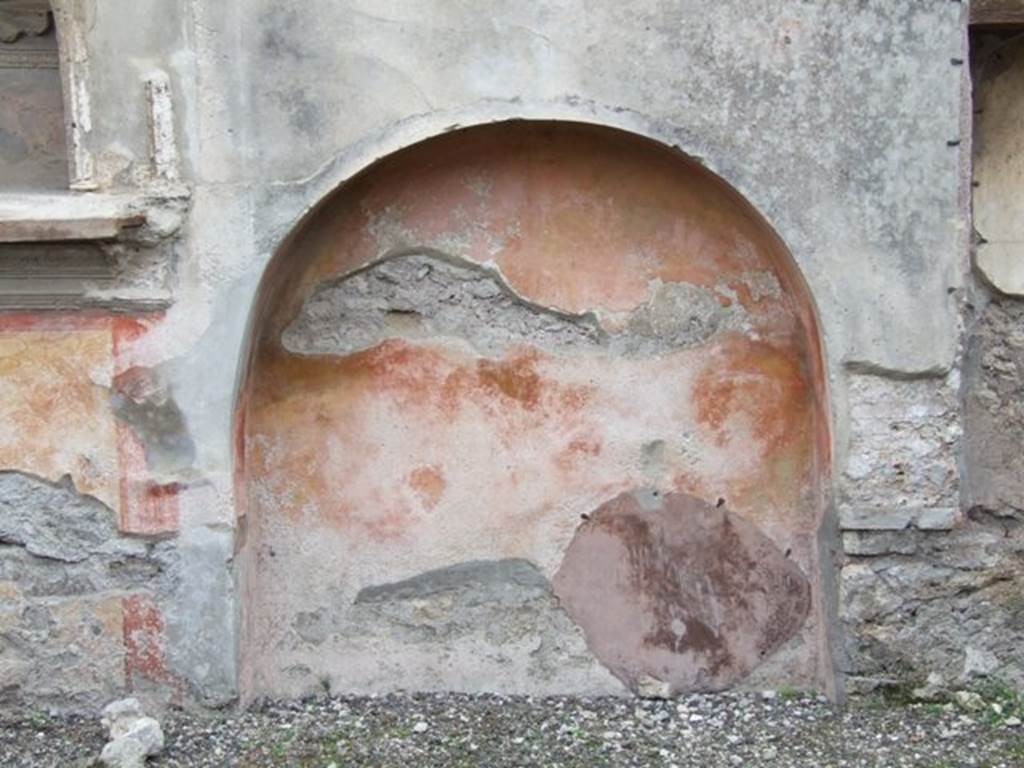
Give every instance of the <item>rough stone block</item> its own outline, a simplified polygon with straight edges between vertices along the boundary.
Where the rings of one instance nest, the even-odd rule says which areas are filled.
[[[1024,243],[1017,242],[1003,243],[994,242],[980,245],[977,250],[975,265],[987,281],[1000,292],[1017,297],[1024,296]]]
[[[73,563],[83,561],[117,535],[117,529],[112,511],[95,498],[79,494],[68,476],[61,484],[51,484],[44,480],[20,472],[0,471],[0,541],[22,546],[30,553],[39,557]]]
[[[916,538],[913,532],[873,531],[845,531],[842,536],[843,549],[846,554],[854,556],[875,556],[885,554],[912,554],[917,548]]]
[[[854,507],[840,509],[840,527],[845,530],[902,530],[910,527],[915,519],[915,509],[906,507],[889,508]]]
[[[960,514],[958,509],[950,507],[847,507],[840,510],[840,526],[845,531],[898,531],[913,527],[922,530],[950,530],[955,526]]]
[[[915,523],[916,527],[921,530],[950,530],[955,526],[960,516],[960,510],[950,507],[933,507],[919,510]]]
[[[125,680],[120,597],[105,596],[42,601],[22,600],[0,615],[0,667],[4,672],[5,697],[12,701],[30,701],[60,708],[85,708],[97,705],[123,690]]]

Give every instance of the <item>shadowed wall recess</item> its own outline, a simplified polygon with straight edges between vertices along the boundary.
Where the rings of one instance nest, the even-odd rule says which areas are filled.
[[[833,669],[825,631],[828,600],[820,542],[829,469],[828,428],[817,325],[810,296],[784,245],[747,201],[695,161],[650,140],[592,125],[519,121],[455,131],[386,157],[342,186],[301,223],[269,265],[252,318],[249,362],[236,417],[238,486],[241,494],[242,686],[244,695],[419,689],[545,693],[712,689],[763,682],[829,688]]]

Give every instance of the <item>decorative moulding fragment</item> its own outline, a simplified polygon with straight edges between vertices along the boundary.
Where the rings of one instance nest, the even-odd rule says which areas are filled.
[[[109,195],[64,193],[60,194],[0,194],[0,243],[113,240],[125,229],[138,227],[145,223],[146,216],[139,212],[131,197]]]
[[[187,213],[190,198],[186,187],[167,184],[148,193],[80,193],[0,194],[0,310],[68,309],[90,307],[113,307],[147,311],[165,308],[173,300],[175,260],[178,244],[176,236]]]

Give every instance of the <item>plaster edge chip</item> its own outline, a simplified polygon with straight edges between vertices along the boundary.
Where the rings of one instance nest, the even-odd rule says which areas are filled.
[[[552,352],[592,349],[633,357],[648,356],[699,346],[721,331],[745,329],[747,314],[737,307],[723,308],[710,290],[686,283],[662,283],[650,298],[610,328],[601,323],[596,312],[571,313],[539,305],[516,292],[496,269],[428,247],[416,247],[398,251],[343,275],[321,281],[303,303],[298,315],[285,327],[280,341],[287,352],[303,355],[346,355],[364,351],[386,340],[460,339],[486,357],[501,356],[514,347],[525,344]]]
[[[988,242],[979,246],[977,250],[975,264],[984,279],[1000,292],[1009,296],[1024,297],[1024,243],[1006,242]]]

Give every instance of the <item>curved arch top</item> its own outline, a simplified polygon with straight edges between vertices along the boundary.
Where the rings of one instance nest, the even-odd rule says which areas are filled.
[[[252,317],[250,351],[239,401],[239,489],[248,500],[244,568],[243,687],[251,694],[302,692],[325,676],[345,691],[401,687],[590,692],[635,688],[651,677],[676,690],[732,686],[755,674],[803,685],[828,685],[818,535],[824,514],[829,456],[825,386],[814,305],[798,269],[777,234],[740,194],[696,161],[664,145],[617,129],[581,123],[518,120],[451,131],[382,158],[331,193],[289,236],[267,268]],[[695,572],[694,556],[719,552]]]

